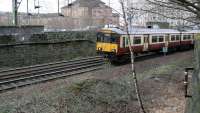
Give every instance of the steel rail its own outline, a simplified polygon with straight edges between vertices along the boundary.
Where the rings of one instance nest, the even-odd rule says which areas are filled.
[[[33,75],[26,77],[18,78],[6,81],[0,82],[0,85],[10,84],[11,83],[15,83],[21,81],[28,80],[41,77],[55,75],[55,74],[59,74],[68,72],[77,70],[90,67],[94,66],[98,66],[104,63],[94,63],[96,64],[91,64],[78,67],[76,67],[69,69],[65,69],[57,71],[52,72],[44,73],[37,75]]]
[[[79,62],[71,63],[64,64],[60,65],[55,65],[47,67],[38,68],[29,70],[23,70],[18,72],[14,72],[6,74],[5,73],[2,75],[0,75],[0,81],[7,79],[14,78],[22,76],[27,75],[35,74],[44,72],[57,70],[59,69],[72,67],[77,66],[83,64],[85,64],[93,62],[100,62],[103,60],[101,59],[93,59],[95,60],[91,59],[93,60],[87,60]]]
[[[67,63],[79,61],[85,60],[89,60],[99,58],[103,58],[100,56],[93,56],[95,57],[90,57],[84,58],[73,60],[66,61],[62,61],[50,63],[48,63],[36,65],[23,67],[11,69],[1,70],[0,73],[4,73],[12,71],[16,71],[21,70],[34,68],[48,66],[58,64]]]
[[[39,65],[25,67],[12,69],[0,71],[0,73],[2,72],[3,74],[0,74],[0,92],[9,91],[7,90],[15,89],[19,87],[23,87],[29,85],[40,83],[57,79],[70,76],[88,72],[96,70],[103,68],[102,66],[104,63],[104,61],[102,57],[96,56],[97,57],[92,57],[75,60],[66,61],[51,63]]]
[[[46,82],[51,81],[58,79],[65,78],[67,77],[76,75],[85,73],[97,70],[102,69],[102,67],[94,67],[96,68],[91,68],[84,70],[78,71],[68,74],[63,74],[59,76],[54,76],[47,78],[37,80],[39,81],[29,82],[24,82],[23,84],[17,85],[17,84],[14,86],[8,86],[4,88],[2,88],[0,89],[0,93],[14,89],[17,89],[18,88],[27,86],[37,84]]]

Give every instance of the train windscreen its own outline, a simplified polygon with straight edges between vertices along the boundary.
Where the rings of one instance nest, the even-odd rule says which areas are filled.
[[[97,35],[97,42],[111,43],[116,43],[117,37],[117,35],[113,34],[99,33]]]

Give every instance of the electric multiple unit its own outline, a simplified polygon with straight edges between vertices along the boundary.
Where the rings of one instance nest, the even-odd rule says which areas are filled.
[[[162,51],[166,52],[174,50],[187,49],[193,48],[194,44],[194,38],[200,31],[198,30],[187,31],[181,32],[177,30],[171,29],[148,29],[138,28],[136,29],[132,29],[129,31],[130,35],[130,41],[131,47],[135,54],[136,55],[139,53],[155,52],[159,52]],[[97,52],[102,54],[106,56],[112,60],[122,60],[126,57],[130,55],[129,48],[129,42],[128,38],[127,33],[117,28],[102,28],[97,34],[97,39],[96,48]]]

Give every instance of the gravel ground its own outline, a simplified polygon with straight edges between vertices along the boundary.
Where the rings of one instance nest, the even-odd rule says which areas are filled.
[[[183,86],[183,81],[184,77],[183,71],[184,67],[192,66],[193,58],[193,51],[187,51],[185,52],[179,52],[165,56],[163,56],[140,60],[135,63],[138,79],[139,77],[139,84],[142,95],[142,98],[144,102],[144,106],[148,113],[184,113],[185,105],[185,101],[183,91],[184,91]],[[75,83],[86,80],[90,79],[105,80],[116,80],[120,78],[126,77],[130,72],[130,64],[126,64],[120,66],[106,65],[104,70],[89,73],[72,77],[66,78],[68,79],[59,80],[52,82],[48,82],[44,84],[41,84],[23,88],[1,94],[0,95],[0,103],[6,103],[10,102],[12,103],[17,102],[23,98],[27,97],[28,98],[37,92],[39,94],[47,93],[49,94],[60,89]],[[139,108],[136,100],[127,105],[126,112],[119,112],[120,113],[139,113]],[[118,113],[118,112],[108,112],[111,113]],[[0,109],[4,104],[0,105]]]
[[[161,68],[159,67],[169,64],[174,64],[179,63],[183,61],[189,61],[191,64],[192,66],[193,52],[194,51],[187,51],[185,52],[178,52],[165,56],[163,56],[157,55],[150,58],[146,58],[138,59],[135,63],[136,73],[139,74],[138,78],[142,79],[151,77],[151,75],[152,74],[158,74],[160,73],[156,72],[157,70],[158,72],[157,68]],[[131,66],[130,64],[126,64],[124,65],[118,66],[114,66],[106,65],[105,70],[103,71],[98,72],[100,73],[94,74],[98,77],[97,78],[99,77],[99,79],[107,79],[112,78],[110,79],[117,78],[120,76],[123,76],[128,74],[126,73],[131,73]],[[146,72],[151,72],[149,75],[146,75]],[[155,72],[156,73],[151,73],[153,72],[151,71],[155,71]],[[168,72],[165,74],[169,74],[169,72]],[[167,69],[166,71],[168,71]],[[172,71],[174,71],[173,69]],[[105,76],[102,76],[103,75]]]
[[[179,52],[175,53],[165,56],[160,56],[149,59],[144,59],[136,62],[135,65],[137,73],[137,75],[139,79],[139,84],[143,99],[145,108],[148,113],[184,113],[185,107],[184,86],[183,82],[184,80],[184,68],[193,66],[193,51],[188,51],[184,52]],[[99,76],[98,74],[99,79],[116,79],[120,76],[124,76],[128,73],[130,73],[130,64],[129,64],[109,69],[108,67],[108,73],[107,71],[108,76],[100,77],[104,73],[102,72]],[[137,112],[139,112],[138,108],[134,107],[133,111],[138,110]],[[135,102],[133,106],[138,106]]]

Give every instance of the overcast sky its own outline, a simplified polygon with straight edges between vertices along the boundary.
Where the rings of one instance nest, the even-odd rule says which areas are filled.
[[[40,10],[40,12],[45,13],[56,13],[57,11],[57,1],[59,0],[39,0],[41,6],[43,7]],[[12,0],[0,0],[0,11],[12,11]],[[120,9],[119,0],[110,0],[110,2],[111,7],[119,11]],[[26,12],[27,10],[27,0],[22,0],[22,2],[21,6],[19,7],[19,11],[22,12]],[[29,2],[29,12],[34,13],[32,12],[36,12],[38,11],[34,9],[34,0],[28,0]],[[60,7],[64,6],[65,5],[67,4],[64,2],[68,0],[60,0]],[[108,6],[109,0],[103,0],[101,1],[105,2]],[[36,4],[39,2],[37,2],[38,0],[36,0]],[[21,1],[21,0],[17,0],[20,1]]]

